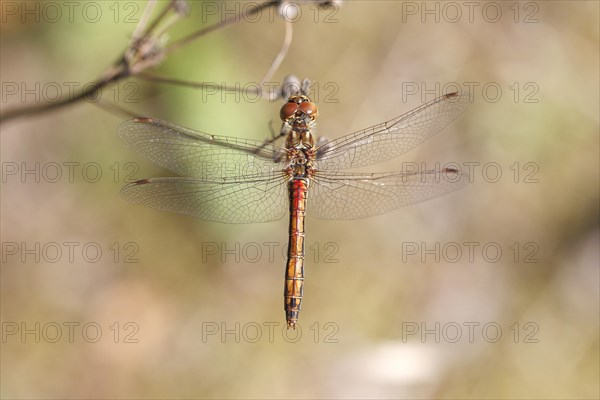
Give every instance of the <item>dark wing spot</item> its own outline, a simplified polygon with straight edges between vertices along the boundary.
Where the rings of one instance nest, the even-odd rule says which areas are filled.
[[[459,96],[459,92],[454,92],[452,93],[446,94],[442,97],[444,97],[444,99],[448,99],[453,98]]]
[[[134,119],[134,122],[143,123],[151,123],[155,121],[151,118],[147,117],[138,117]]]
[[[442,169],[442,172],[445,173],[456,173],[460,172],[456,169],[452,168],[446,168]]]

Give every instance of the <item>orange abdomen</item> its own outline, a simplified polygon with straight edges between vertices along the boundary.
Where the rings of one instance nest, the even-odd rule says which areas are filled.
[[[304,225],[308,187],[308,181],[301,178],[296,178],[289,183],[290,199],[290,216],[289,235],[288,258],[286,268],[284,294],[284,305],[286,313],[286,320],[289,327],[295,328],[301,307],[303,293],[304,279],[305,230]]]

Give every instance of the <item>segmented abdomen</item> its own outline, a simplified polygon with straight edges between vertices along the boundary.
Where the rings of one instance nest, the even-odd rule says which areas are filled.
[[[289,235],[288,258],[286,268],[284,294],[284,303],[286,314],[286,320],[289,327],[295,328],[301,307],[303,293],[304,279],[305,230],[304,225],[307,195],[309,185],[307,180],[303,178],[296,178],[289,182],[290,202],[290,216]]]

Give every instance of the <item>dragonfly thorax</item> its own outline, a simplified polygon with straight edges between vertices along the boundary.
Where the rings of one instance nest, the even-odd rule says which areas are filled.
[[[312,177],[314,170],[314,153],[312,148],[305,149],[305,148],[292,147],[288,149],[287,158],[287,166],[286,170],[289,178],[295,178]]]
[[[286,142],[286,149],[297,149],[301,150],[314,148],[314,137],[311,132],[308,128],[304,129],[292,129],[288,134]]]

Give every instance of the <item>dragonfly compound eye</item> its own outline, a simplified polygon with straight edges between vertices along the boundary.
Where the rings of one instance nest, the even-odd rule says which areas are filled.
[[[287,102],[284,106],[283,105],[280,111],[280,116],[283,121],[285,121],[289,119],[295,115],[295,114],[299,109],[300,108],[298,104],[294,102],[290,101],[291,102]]]
[[[308,101],[303,101],[305,102],[300,103],[299,107],[302,112],[309,116],[313,119],[317,117],[318,115],[318,110],[316,105],[312,102]]]

